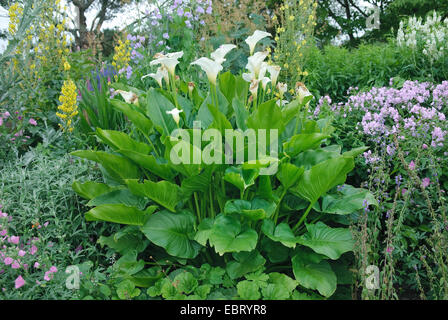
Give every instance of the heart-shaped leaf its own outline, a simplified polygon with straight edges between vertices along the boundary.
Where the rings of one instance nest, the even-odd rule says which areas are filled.
[[[313,253],[309,253],[305,251],[299,251],[292,259],[293,272],[296,279],[300,285],[306,288],[316,290],[322,295],[329,298],[336,290],[337,282],[336,276],[328,262],[324,260],[318,255]]]
[[[355,241],[349,228],[333,228],[329,227],[322,222],[319,222],[315,224],[305,224],[308,232],[299,238],[299,243],[312,249],[317,253],[322,254],[334,260],[338,259],[344,253],[353,250]]]
[[[228,252],[252,251],[256,247],[258,236],[256,231],[246,226],[242,226],[240,221],[236,218],[232,216],[226,216],[220,213],[216,219],[211,232],[209,240],[211,245],[215,247],[216,252],[221,255]]]
[[[192,213],[185,211],[178,213],[171,213],[167,211],[162,211],[154,214],[149,217],[145,224],[141,229],[144,234],[150,241],[159,246],[164,248],[170,255],[181,258],[190,259],[195,258],[198,254],[201,246],[195,241],[193,240],[194,234],[195,217]]]
[[[146,197],[150,199],[171,211],[174,212],[177,205],[181,199],[181,191],[180,187],[175,184],[171,183],[167,181],[153,182],[146,179],[143,184],[139,183],[138,180],[125,180],[131,192],[137,195]]]

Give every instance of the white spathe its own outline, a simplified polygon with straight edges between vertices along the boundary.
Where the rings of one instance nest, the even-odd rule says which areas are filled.
[[[268,65],[267,68],[268,73],[269,71],[271,82],[272,82],[272,86],[275,87],[277,83],[278,79],[281,69],[281,67],[280,66],[272,65]]]
[[[166,113],[172,115],[173,118],[177,125],[178,123],[179,125],[180,117],[180,113],[181,113],[184,111],[176,108],[175,108],[170,111],[166,111]]]
[[[248,64],[246,65],[246,69],[248,69],[255,79],[260,79],[264,77],[264,74],[260,74],[260,70],[261,71],[265,73],[267,69],[267,65],[264,61],[268,55],[269,53],[266,51],[262,52],[258,52],[248,58]]]
[[[216,62],[220,64],[221,64],[227,60],[224,58],[229,52],[237,47],[236,45],[230,44],[223,44],[225,45],[221,45],[218,49],[211,53],[211,58]]]
[[[209,82],[216,86],[216,82],[219,72],[223,70],[223,68],[221,64],[211,59],[204,57],[203,57],[191,63],[191,65],[197,65],[201,67],[202,69],[207,75]]]
[[[174,77],[175,75],[175,69],[176,67],[179,63],[178,58],[179,60],[182,56],[183,58],[183,51],[178,52],[170,53],[166,54],[159,53],[155,55],[156,59],[150,62],[150,66],[159,65],[160,65],[164,66],[169,73],[170,74]]]
[[[159,67],[157,71],[157,73],[151,73],[141,77],[142,80],[148,77],[151,77],[156,80],[160,87],[162,87],[162,80],[164,79],[166,80],[168,84],[169,79],[167,70],[163,67]]]
[[[253,35],[248,37],[245,41],[249,46],[250,50],[250,55],[252,55],[253,54],[257,43],[264,38],[273,36],[270,33],[258,30],[256,30]]]

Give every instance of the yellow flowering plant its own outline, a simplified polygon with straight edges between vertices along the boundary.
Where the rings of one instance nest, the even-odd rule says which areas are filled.
[[[274,52],[274,62],[282,67],[282,75],[292,88],[297,82],[304,82],[309,73],[304,68],[307,57],[306,50],[313,42],[314,28],[316,24],[316,16],[317,0],[291,0],[285,2],[277,9],[273,20],[275,24],[277,34],[275,38],[277,45]]]

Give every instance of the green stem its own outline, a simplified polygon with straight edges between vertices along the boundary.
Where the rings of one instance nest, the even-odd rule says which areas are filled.
[[[197,216],[198,216],[199,224],[202,221],[201,216],[201,215],[198,199],[197,192],[194,192],[194,196],[196,208]]]
[[[282,193],[279,199],[279,202],[278,202],[276,210],[274,216],[274,221],[276,225],[279,217],[279,215],[280,207],[281,203],[287,192],[286,188]]]
[[[210,201],[210,205],[211,215],[213,219],[215,216],[213,201],[214,201],[212,194],[212,189],[210,185],[209,192]]]
[[[302,217],[293,229],[294,233],[298,228],[305,220],[307,216],[311,210],[315,203],[316,202],[311,202],[306,211]]]

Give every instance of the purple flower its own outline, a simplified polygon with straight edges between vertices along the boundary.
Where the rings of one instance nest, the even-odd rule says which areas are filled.
[[[425,188],[429,186],[430,184],[430,180],[429,178],[426,178],[422,179],[422,187]]]
[[[415,170],[416,165],[415,164],[413,160],[412,160],[409,165],[409,169],[411,170]]]

